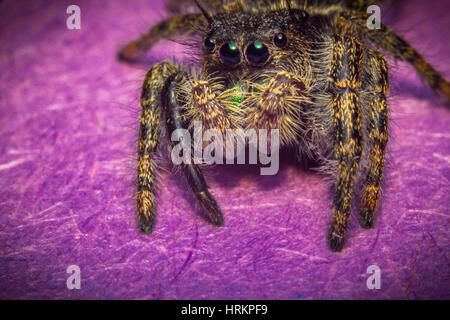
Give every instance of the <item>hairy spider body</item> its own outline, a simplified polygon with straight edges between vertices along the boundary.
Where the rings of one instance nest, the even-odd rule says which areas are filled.
[[[366,7],[374,2],[370,0],[322,1],[319,6],[316,1],[240,1],[211,1],[207,10],[199,7],[202,11],[171,18],[156,25],[146,34],[122,48],[120,58],[131,61],[160,39],[199,32],[203,35],[200,45],[202,61],[200,73],[193,74],[169,62],[163,62],[156,65],[147,73],[141,95],[141,112],[138,152],[137,204],[139,225],[142,232],[151,233],[156,217],[156,173],[155,158],[163,124],[169,133],[181,128],[192,130],[194,121],[201,121],[204,129],[218,129],[224,133],[228,129],[280,129],[280,147],[296,147],[300,153],[319,160],[323,169],[335,178],[335,194],[333,202],[333,216],[328,233],[328,242],[331,249],[337,252],[343,248],[357,183],[362,180],[362,195],[359,215],[362,228],[373,227],[380,196],[386,148],[388,140],[388,108],[386,96],[388,89],[388,66],[382,50],[411,63],[429,85],[450,97],[450,85],[424,59],[416,50],[384,25],[379,31],[366,28]],[[204,210],[206,219],[216,225],[223,225],[223,216],[219,206],[209,191],[199,166],[195,164],[182,164],[182,168],[191,189]]]

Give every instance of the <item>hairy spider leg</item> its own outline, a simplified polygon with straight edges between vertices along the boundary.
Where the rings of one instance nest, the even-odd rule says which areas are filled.
[[[371,30],[368,34],[369,38],[374,44],[378,45],[393,55],[397,59],[408,62],[412,65],[425,81],[432,89],[438,90],[450,100],[450,82],[445,79],[439,72],[432,67],[420,53],[405,40],[399,36],[391,29],[385,25],[381,23],[381,29],[377,30]],[[365,28],[367,17],[366,13],[351,11],[349,12],[343,12],[341,16],[350,23],[358,24],[361,27]]]
[[[139,38],[130,42],[121,49],[119,53],[119,59],[125,61],[133,61],[140,55],[147,51],[157,42],[162,39],[166,39],[183,35],[188,35],[194,33],[196,30],[195,26],[197,26],[204,22],[205,18],[202,13],[192,13],[173,17],[163,21],[150,28],[147,33],[144,34]]]
[[[192,97],[191,104],[184,114],[191,119],[191,123],[196,121],[200,121],[205,129],[218,129],[224,137],[227,129],[237,129],[241,126],[238,125],[239,120],[239,108],[235,103],[231,103],[232,96],[230,91],[223,92],[218,96],[214,87],[206,80],[198,80],[191,83],[187,89],[187,93]]]
[[[204,210],[205,217],[208,221],[217,226],[223,225],[224,219],[220,208],[213,196],[210,193],[202,172],[198,165],[193,164],[195,160],[191,159],[191,164],[183,164],[181,165],[189,186]],[[166,112],[166,123],[168,132],[172,132],[177,129],[187,129],[187,125],[182,121],[181,108],[177,100],[177,85],[181,82],[186,75],[182,73],[173,76],[168,80],[163,99],[164,108]],[[173,143],[169,137],[169,142],[173,148]]]
[[[375,4],[376,2],[380,2],[382,1],[372,0],[346,0],[347,5],[349,8],[360,9],[365,9],[369,6]]]
[[[331,106],[333,118],[334,144],[334,151],[337,162],[337,179],[335,183],[336,193],[333,203],[334,207],[334,212],[328,235],[330,249],[334,251],[340,251],[343,247],[350,217],[355,181],[358,172],[359,162],[362,152],[362,121],[360,109],[359,90],[361,86],[361,77],[363,58],[362,45],[355,37],[346,35],[336,35],[334,39],[331,67],[328,79],[330,90],[334,95]]]
[[[142,109],[140,119],[138,150],[137,179],[137,192],[136,196],[138,225],[142,233],[147,234],[151,232],[155,222],[156,216],[156,169],[154,161],[154,157],[158,147],[160,137],[162,120],[161,97],[166,80],[172,75],[179,72],[178,68],[168,62],[164,62],[156,65],[148,71],[142,89],[140,102]]]
[[[398,59],[409,62],[429,85],[433,89],[441,91],[450,100],[450,82],[444,79],[441,74],[432,67],[417,50],[406,41],[399,36],[392,30],[383,24],[381,31],[385,34],[378,42],[379,45],[394,55]]]
[[[262,129],[280,129],[281,145],[296,144],[295,138],[300,130],[299,125],[299,114],[297,101],[304,95],[305,86],[301,79],[294,74],[287,71],[281,71],[276,74],[269,82],[261,87],[261,91],[252,107],[248,112],[246,117],[247,129],[250,129],[254,127]]]
[[[370,52],[367,64],[369,68],[373,68],[374,82],[371,87],[371,91],[367,94],[370,96],[369,100],[368,125],[367,123],[369,146],[370,146],[369,155],[368,172],[365,180],[361,206],[360,211],[360,225],[365,228],[369,228],[373,227],[375,218],[375,212],[378,206],[378,202],[381,192],[380,184],[382,179],[384,166],[386,147],[388,140],[388,110],[386,96],[389,87],[388,82],[388,67],[384,55],[374,52]]]

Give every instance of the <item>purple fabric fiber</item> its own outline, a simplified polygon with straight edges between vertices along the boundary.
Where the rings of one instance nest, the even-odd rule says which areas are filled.
[[[450,113],[446,99],[434,93],[424,85],[410,65],[400,62],[392,64],[391,136],[382,202],[375,228],[370,230],[360,228],[354,213],[346,247],[341,253],[333,253],[327,247],[325,233],[331,217],[329,185],[324,177],[310,170],[304,170],[292,160],[283,159],[277,176],[259,176],[259,169],[245,166],[217,166],[206,172],[208,182],[225,215],[225,227],[213,227],[195,214],[195,204],[180,175],[164,173],[160,181],[159,215],[153,234],[149,236],[140,235],[134,221],[135,210],[134,197],[135,161],[140,87],[149,64],[174,57],[183,58],[183,47],[171,42],[163,42],[149,52],[147,64],[138,66],[119,63],[115,58],[119,47],[168,15],[162,1],[75,1],[81,8],[81,30],[67,30],[66,9],[73,1],[6,1],[0,12],[0,299],[257,299],[450,299],[449,235],[450,215]],[[382,10],[382,19],[389,18],[389,24],[423,53],[428,60],[450,79],[448,32],[450,28],[450,2],[413,0]],[[68,265],[78,265],[81,269],[81,290],[67,290]],[[381,270],[381,290],[369,290],[366,285],[369,265],[378,265]]]

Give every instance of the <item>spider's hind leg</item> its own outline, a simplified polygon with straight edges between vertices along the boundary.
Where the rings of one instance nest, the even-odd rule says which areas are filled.
[[[166,7],[169,12],[176,13],[180,14],[179,13],[183,12],[190,7],[194,6],[195,4],[194,0],[168,0],[166,6]],[[212,0],[204,1],[206,0],[200,1],[202,0],[198,1],[204,9],[208,11],[212,10],[216,10],[223,7],[228,1],[224,0]]]
[[[381,1],[373,0],[347,0],[344,2],[348,5],[347,6],[353,9],[364,9],[364,10],[369,6],[375,4],[376,2],[380,2]]]
[[[375,42],[388,51],[393,54],[395,58],[409,62],[428,84],[432,88],[441,91],[450,100],[450,82],[443,78],[443,76],[431,66],[419,52],[406,41],[399,36],[392,30],[382,24],[382,29],[381,29],[383,36],[379,38],[374,39]]]
[[[139,38],[130,42],[121,49],[119,53],[119,59],[125,61],[133,61],[140,55],[147,51],[157,42],[163,39],[167,39],[179,36],[193,33],[196,29],[195,27],[204,22],[204,16],[200,13],[193,13],[178,16],[162,21],[154,26],[146,33]]]
[[[445,79],[438,71],[431,66],[419,52],[406,41],[385,25],[381,24],[381,30],[372,30],[367,33],[368,38],[371,42],[385,50],[391,54],[396,58],[410,63],[427,83],[432,89],[438,90],[450,100],[450,82]],[[367,14],[354,11],[350,11],[341,13],[343,23],[357,25],[364,30],[366,28]]]

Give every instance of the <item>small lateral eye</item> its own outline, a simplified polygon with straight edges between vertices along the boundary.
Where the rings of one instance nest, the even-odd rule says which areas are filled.
[[[308,19],[309,15],[305,10],[302,10],[296,9],[291,12],[291,16],[294,20],[294,23],[304,23]]]
[[[287,39],[286,35],[282,33],[278,33],[274,38],[274,42],[277,47],[282,48],[287,44]]]
[[[215,43],[214,40],[213,40],[209,37],[207,37],[204,42],[204,45],[207,50],[207,51],[211,52],[213,51],[215,47]]]
[[[308,13],[306,11],[302,10],[299,12],[299,17],[304,20],[308,18]]]

